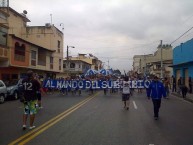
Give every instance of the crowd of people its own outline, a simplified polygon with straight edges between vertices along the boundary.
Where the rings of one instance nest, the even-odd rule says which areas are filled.
[[[129,110],[129,101],[131,96],[133,95],[134,89],[137,89],[137,92],[140,93],[145,92],[142,90],[146,90],[146,94],[147,98],[152,100],[153,104],[154,116],[155,120],[158,120],[159,116],[159,110],[161,105],[161,101],[162,97],[166,98],[167,99],[169,98],[170,90],[172,90],[172,92],[179,91],[179,89],[182,94],[184,98],[185,97],[187,92],[187,87],[183,85],[181,78],[176,82],[176,80],[174,76],[173,75],[171,79],[168,78],[160,79],[156,76],[143,78],[149,80],[150,84],[148,87],[144,88],[131,88],[130,84],[128,83],[132,80],[141,80],[142,78],[131,77],[127,76],[126,75],[122,77],[110,76],[104,76],[100,75],[96,76],[88,76],[84,78],[78,77],[72,78],[68,77],[64,79],[65,78],[58,78],[58,80],[85,80],[94,81],[98,80],[113,81],[120,81],[121,87],[119,88],[103,88],[104,95],[107,95],[107,93],[115,93],[119,92],[120,95],[121,93],[123,104],[123,108],[127,110]],[[39,78],[37,74],[32,71],[28,71],[27,73],[27,77],[26,78],[22,80],[22,84],[20,88],[20,95],[23,97],[20,97],[24,105],[23,122],[23,130],[25,130],[27,125],[27,119],[29,115],[30,121],[30,125],[29,129],[31,129],[35,128],[34,123],[35,117],[36,112],[37,114],[37,110],[43,108],[42,105],[41,100],[41,96],[47,94],[52,94],[55,92],[59,92],[64,95],[68,95],[70,92],[72,96],[78,94],[79,96],[82,94],[82,90],[78,88],[72,89],[74,88],[44,88],[43,85],[43,80]],[[96,90],[91,87],[90,88],[85,90],[85,91],[90,93],[92,96]],[[178,89],[176,87],[176,83],[177,83]]]

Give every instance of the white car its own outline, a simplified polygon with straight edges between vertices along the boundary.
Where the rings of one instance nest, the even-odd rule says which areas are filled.
[[[7,96],[7,89],[5,84],[1,79],[0,82],[0,104],[3,103],[4,103],[5,99]]]
[[[7,98],[11,99],[15,99],[15,100],[19,99],[20,95],[19,97],[19,87],[21,86],[22,80],[22,79],[18,80],[14,80],[10,81],[7,85]]]

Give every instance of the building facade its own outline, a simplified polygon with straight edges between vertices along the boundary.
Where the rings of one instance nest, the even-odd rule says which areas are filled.
[[[56,77],[57,73],[63,72],[63,33],[59,30],[53,25],[47,24],[44,26],[28,26],[27,23],[31,21],[26,17],[27,11],[21,14],[17,12],[11,8],[1,7],[0,10],[0,33],[4,35],[2,35],[0,37],[3,36],[0,40],[0,66],[2,71],[0,73],[0,79],[7,80],[13,79],[17,79],[21,77],[25,74],[27,70],[32,69],[40,75],[50,77]]]
[[[141,76],[151,75],[155,75],[159,77],[171,77],[172,73],[172,69],[168,66],[172,65],[173,53],[172,47],[171,46],[166,44],[167,45],[160,45],[157,47],[157,51],[153,54],[143,55],[135,55],[133,58],[133,71]],[[161,61],[163,65],[162,66],[161,68]]]
[[[64,77],[63,78],[68,76],[75,77],[86,73],[87,70],[91,68],[91,64],[88,63],[84,61],[80,60],[72,60],[66,61],[68,60],[63,60],[63,65],[64,63],[63,67],[64,73],[63,75],[62,73],[60,77]],[[67,65],[68,64],[70,65]],[[70,67],[67,67],[68,66]]]
[[[184,43],[180,43],[182,44],[174,48],[173,53],[173,74],[176,78],[176,80],[179,80],[180,77],[182,77],[183,82],[188,88],[189,86],[189,80],[190,78],[192,82],[193,80],[193,48],[193,39],[190,40]]]
[[[78,54],[78,56],[76,57],[72,57],[69,59],[74,60],[81,60],[90,64],[91,64],[91,69],[97,70],[97,71],[101,69],[102,69],[102,61],[97,58],[98,57],[91,55],[93,54],[89,54],[89,56],[85,56],[88,54]]]

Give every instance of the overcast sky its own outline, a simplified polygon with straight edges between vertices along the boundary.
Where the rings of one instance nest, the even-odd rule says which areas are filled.
[[[20,13],[24,10],[28,12],[27,17],[32,21],[27,25],[34,26],[41,26],[46,24],[44,23],[52,23],[59,29],[62,31],[62,27],[64,27],[63,34],[64,32],[64,55],[66,55],[66,45],[75,46],[75,48],[70,48],[70,55],[75,56],[79,53],[84,53],[86,54],[91,53],[107,64],[109,59],[109,65],[114,69],[120,69],[123,73],[123,70],[127,71],[132,69],[133,57],[135,55],[141,55],[153,53],[155,52],[161,40],[163,40],[163,44],[169,44],[193,26],[193,0],[24,0],[10,0],[10,7]],[[172,44],[173,48],[181,43],[193,38],[193,30],[191,30],[179,40]],[[63,22],[62,26],[59,25]]]

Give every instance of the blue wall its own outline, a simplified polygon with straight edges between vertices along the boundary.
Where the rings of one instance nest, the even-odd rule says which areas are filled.
[[[185,75],[183,70],[186,69],[188,69],[188,73],[190,77],[193,77],[193,39],[190,40],[184,43],[179,46],[175,47],[173,51],[173,65],[177,65],[173,67],[173,72],[176,77],[176,70],[180,70],[180,73],[181,77],[185,77],[183,76]],[[186,64],[183,64],[184,63]]]
[[[193,61],[193,39],[190,40],[184,43],[179,46],[175,47],[173,51],[173,65],[187,62],[192,61]]]

